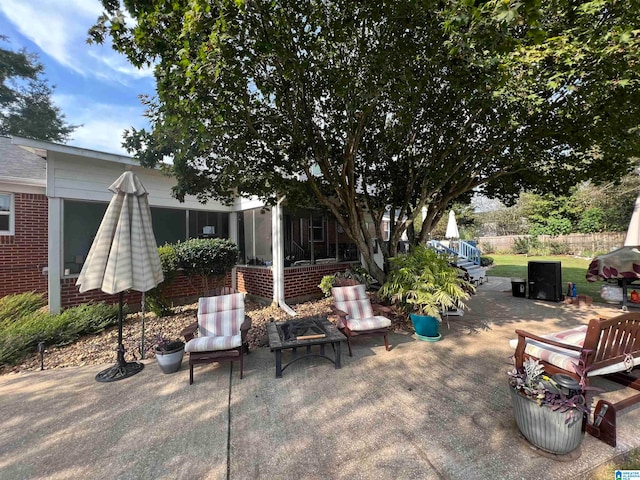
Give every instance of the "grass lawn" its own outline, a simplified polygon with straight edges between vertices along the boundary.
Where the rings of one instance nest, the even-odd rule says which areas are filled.
[[[594,302],[602,303],[606,303],[600,296],[600,289],[604,282],[597,282],[591,283],[586,280],[585,276],[591,259],[586,259],[569,256],[536,256],[514,255],[487,255],[494,259],[494,263],[487,272],[488,276],[519,278],[527,279],[528,261],[561,261],[562,280],[563,282],[562,293],[566,293],[567,289],[567,283],[571,282],[576,284],[578,294],[588,295],[592,298]]]

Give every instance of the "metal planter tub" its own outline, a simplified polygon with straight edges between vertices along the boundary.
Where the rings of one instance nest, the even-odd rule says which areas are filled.
[[[577,410],[561,412],[553,410],[546,406],[541,406],[535,401],[518,393],[511,387],[510,391],[516,422],[521,433],[531,444],[545,451],[556,454],[563,455],[571,452],[579,446],[584,436],[583,427],[583,414]],[[565,421],[570,418],[569,423]]]

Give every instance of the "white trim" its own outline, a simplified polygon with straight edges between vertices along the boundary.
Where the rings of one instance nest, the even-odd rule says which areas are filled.
[[[62,267],[62,250],[63,201],[59,198],[49,198],[48,205],[48,290],[49,312],[53,314],[59,313],[61,309],[61,289]]]
[[[0,213],[3,217],[8,216],[9,220],[9,230],[0,230],[0,235],[5,236],[15,236],[15,219],[16,213],[15,208],[15,194],[12,192],[6,192],[0,191],[0,195],[5,195],[9,196],[9,212],[7,213],[4,212]]]
[[[14,193],[22,193],[31,194],[46,195],[46,186],[36,186],[22,185],[11,183],[6,183],[0,180],[0,191]]]
[[[83,157],[95,159],[122,164],[135,166],[139,166],[139,162],[131,157],[103,152],[77,147],[30,139],[21,137],[13,136],[11,139],[11,143],[22,147],[44,158],[49,158],[48,152],[56,152]]]
[[[46,180],[34,179],[30,178],[6,176],[0,175],[0,183],[4,182],[5,183],[13,185],[35,186],[42,187],[46,187]]]

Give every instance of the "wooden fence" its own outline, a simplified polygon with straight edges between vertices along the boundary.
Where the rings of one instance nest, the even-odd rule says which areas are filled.
[[[568,253],[579,255],[585,252],[590,254],[606,252],[622,247],[624,243],[625,236],[625,232],[616,232],[612,233],[574,234],[556,236],[544,235],[539,235],[537,238],[543,245],[548,246],[553,243],[559,245],[567,246]],[[512,252],[516,238],[532,238],[528,235],[511,235],[507,236],[489,236],[479,237],[478,242],[481,251],[504,252]]]

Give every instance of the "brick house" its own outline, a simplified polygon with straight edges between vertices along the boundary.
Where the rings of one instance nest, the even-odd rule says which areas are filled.
[[[80,294],[75,283],[112,194],[107,187],[125,170],[135,171],[149,193],[154,231],[158,245],[183,241],[189,238],[213,236],[233,239],[240,248],[240,259],[228,282],[259,300],[277,302],[283,306],[321,294],[317,286],[324,275],[344,270],[359,258],[357,251],[335,220],[313,211],[279,206],[267,210],[259,200],[239,198],[231,206],[212,201],[202,204],[193,196],[180,203],[170,195],[175,180],[156,170],[142,168],[130,157],[17,137],[0,137],[0,296],[27,291],[47,293],[50,311],[57,312],[62,308],[93,300],[117,301],[97,290]],[[179,276],[169,289],[169,296],[178,299],[196,296],[197,290],[183,277]],[[129,304],[139,303],[139,292],[129,292],[125,298]]]

